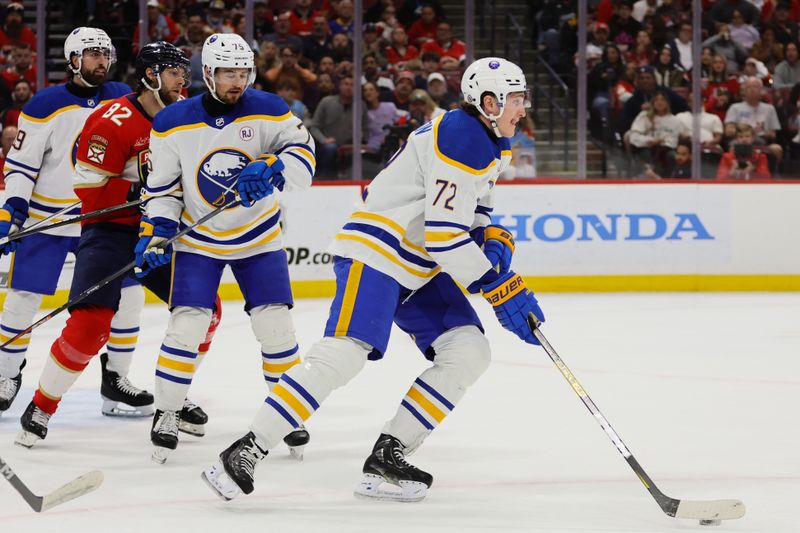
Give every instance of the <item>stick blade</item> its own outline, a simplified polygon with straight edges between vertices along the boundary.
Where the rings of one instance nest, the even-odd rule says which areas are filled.
[[[705,520],[724,520],[737,519],[743,517],[745,513],[745,506],[741,500],[728,499],[730,500],[682,500],[681,499],[674,517],[679,518]]]
[[[98,470],[94,470],[83,475],[69,482],[61,487],[46,495],[42,498],[41,507],[37,512],[42,512],[61,504],[86,494],[98,488],[102,483],[104,479],[103,473]]]

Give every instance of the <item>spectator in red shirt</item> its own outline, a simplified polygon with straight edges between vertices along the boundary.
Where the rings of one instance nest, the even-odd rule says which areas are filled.
[[[181,34],[177,25],[169,15],[162,14],[159,0],[148,0],[147,4],[148,18],[148,34],[150,41],[165,41],[169,43],[174,43]],[[133,37],[133,42],[132,47],[134,56],[138,55],[139,47],[139,27],[137,24]]]
[[[767,156],[753,145],[755,133],[750,124],[740,123],[737,128],[736,142],[732,145],[730,150],[723,155],[718,170],[717,179],[767,179],[771,177]]]
[[[0,51],[7,55],[11,52],[14,46],[18,44],[27,44],[32,51],[36,52],[36,36],[34,32],[24,25],[23,20],[24,7],[21,3],[15,2],[11,2],[6,9],[6,17],[4,25],[0,30]]]
[[[450,56],[460,61],[466,54],[466,50],[465,43],[457,39],[453,39],[451,25],[446,22],[440,22],[437,26],[436,37],[434,41],[429,41],[423,44],[421,50],[423,52],[435,52],[441,57]]]
[[[716,96],[720,88],[725,88],[732,98],[736,98],[739,93],[739,84],[736,78],[728,74],[728,63],[725,57],[719,54],[715,54],[712,59],[711,68],[711,72],[709,77],[707,86],[703,92],[703,97],[709,99]]]
[[[14,87],[17,81],[23,79],[28,81],[33,91],[36,92],[36,83],[37,73],[35,65],[33,63],[33,53],[27,44],[19,44],[14,47],[11,57],[10,66],[2,71],[2,77],[7,87]]]
[[[303,37],[311,35],[312,31],[312,22],[315,16],[320,14],[312,8],[312,0],[297,0],[295,7],[289,14],[290,28],[290,33]]]
[[[392,31],[391,38],[391,44],[385,48],[385,55],[390,65],[394,67],[403,68],[399,65],[419,56],[419,50],[412,45],[408,45],[408,36],[402,27],[397,27]]]
[[[4,128],[8,126],[17,126],[19,116],[22,109],[32,97],[33,92],[30,83],[24,79],[19,79],[13,87],[12,96],[12,104],[2,112],[0,122]]]
[[[422,46],[425,42],[434,40],[436,36],[439,21],[436,16],[434,8],[430,5],[424,5],[421,10],[421,17],[410,26],[408,34],[410,43],[418,47]]]

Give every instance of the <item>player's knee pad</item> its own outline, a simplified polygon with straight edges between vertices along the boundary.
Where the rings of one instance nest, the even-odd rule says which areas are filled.
[[[140,315],[145,303],[145,295],[143,287],[139,284],[121,288],[121,296],[117,312],[120,316],[134,320],[138,323]]]
[[[325,380],[329,388],[333,389],[344,385],[359,373],[367,360],[371,347],[360,341],[347,337],[325,337],[314,345],[305,357],[303,366],[313,370],[320,378]]]
[[[172,310],[165,338],[165,344],[175,347],[184,347],[192,352],[196,352],[199,346],[204,340],[211,321],[212,312],[211,309],[197,307],[179,306]]]
[[[86,363],[93,356],[97,354],[109,338],[114,311],[110,308],[91,305],[77,307],[73,309],[59,339],[54,344],[54,353],[60,350],[67,358],[73,360],[77,357],[81,360],[75,362]]]
[[[476,326],[461,326],[447,331],[438,337],[432,344],[435,351],[434,365],[446,368],[452,373],[454,379],[463,387],[467,387],[473,384],[487,369],[490,363],[491,355],[490,347],[487,339]]]
[[[3,307],[2,316],[2,324],[16,328],[29,326],[34,316],[40,307],[43,295],[31,292],[12,289],[8,289]]]
[[[252,329],[262,347],[262,351],[266,353],[280,352],[292,348],[296,345],[295,331],[288,305],[268,305],[254,308],[250,312]]]

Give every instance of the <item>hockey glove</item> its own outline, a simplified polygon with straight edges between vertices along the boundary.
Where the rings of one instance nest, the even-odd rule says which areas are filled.
[[[484,242],[483,249],[484,253],[493,266],[499,273],[504,274],[509,271],[515,247],[513,237],[507,229],[500,225],[489,225],[484,230]]]
[[[283,162],[274,155],[270,154],[262,154],[259,158],[249,163],[239,174],[236,188],[243,206],[250,207],[256,202],[273,193],[274,187],[282,191],[285,181],[281,172],[285,169]]]
[[[171,244],[164,246],[165,242],[177,233],[178,222],[165,218],[157,217],[152,220],[146,217],[142,217],[139,230],[139,240],[135,248],[136,266],[136,277],[143,277],[148,274],[150,270],[171,263],[173,249]]]
[[[540,344],[534,335],[528,321],[528,314],[532,312],[541,323],[545,321],[544,315],[533,293],[527,288],[521,275],[509,271],[490,283],[481,288],[484,297],[494,308],[496,316],[503,327],[512,332],[525,342],[532,344]]]
[[[28,216],[28,203],[23,199],[16,197],[10,197],[0,210],[0,238],[8,237],[10,235],[17,232],[22,227]],[[14,252],[17,248],[19,241],[15,240],[3,245],[0,249],[0,255]]]

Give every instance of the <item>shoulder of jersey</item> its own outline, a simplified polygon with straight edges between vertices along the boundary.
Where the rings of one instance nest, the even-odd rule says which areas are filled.
[[[286,115],[292,116],[288,106],[282,98],[274,94],[252,88],[247,90],[242,106],[238,114],[242,116],[262,115],[262,116],[282,118],[283,117],[290,118]]]
[[[198,119],[193,111],[194,104],[202,98],[202,94],[173,103],[167,106],[156,114],[153,120],[152,127],[155,132],[164,133],[174,128],[198,122]]]
[[[65,83],[53,86],[47,87],[36,92],[28,103],[24,107],[22,112],[29,117],[36,119],[45,119],[57,111],[74,103],[72,95],[67,91]]]
[[[107,81],[102,85],[103,89],[103,93],[104,99],[114,99],[127,94],[133,92],[130,86],[124,83],[113,81]]]
[[[437,154],[442,155],[450,163],[471,173],[483,173],[494,163],[495,157],[501,155],[496,150],[495,145],[487,135],[480,122],[461,109],[457,109],[444,114],[435,129],[435,141]]]

